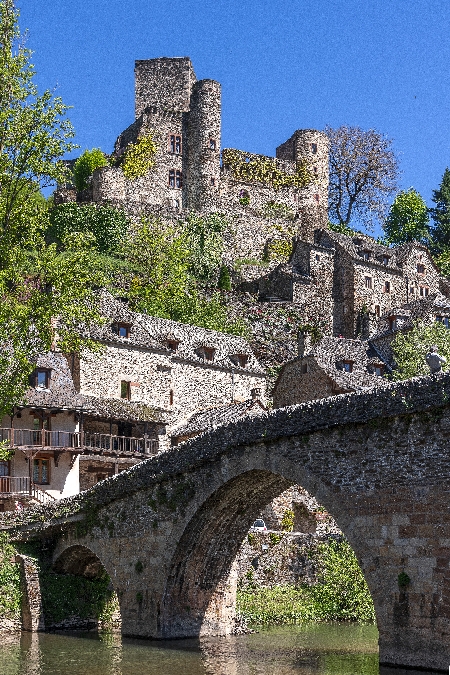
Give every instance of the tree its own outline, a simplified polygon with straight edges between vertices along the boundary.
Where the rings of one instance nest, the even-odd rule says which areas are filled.
[[[396,380],[403,380],[416,376],[429,374],[429,369],[425,361],[425,357],[431,346],[436,345],[440,355],[445,357],[447,362],[442,369],[447,370],[450,365],[450,330],[446,328],[444,324],[440,322],[436,322],[430,325],[426,325],[421,322],[416,322],[412,329],[407,332],[399,332],[391,344],[395,362],[397,367],[393,372],[393,378]]]
[[[106,158],[102,151],[98,148],[94,148],[91,150],[86,150],[75,162],[73,168],[73,173],[74,181],[77,191],[81,192],[88,187],[88,178],[93,174],[94,170],[108,165]]]
[[[48,90],[40,97],[33,82],[34,68],[30,61],[31,54],[23,45],[18,26],[18,13],[12,0],[0,0],[0,323],[0,417],[22,400],[37,356],[54,346],[65,352],[78,352],[84,347],[96,348],[85,329],[92,322],[101,321],[95,289],[106,281],[92,256],[92,235],[76,233],[66,237],[59,251],[55,244],[47,245],[44,238],[48,225],[48,204],[40,193],[40,187],[65,178],[65,170],[60,158],[75,146],[69,141],[73,136],[72,125],[65,118],[67,107]]]
[[[433,223],[430,228],[432,241],[432,249],[435,254],[441,253],[450,247],[450,171],[447,167],[444,173],[438,190],[434,190],[432,200],[435,205],[430,211]]]
[[[226,219],[222,214],[216,213],[211,213],[205,216],[201,216],[195,213],[190,213],[183,226],[187,244],[190,251],[190,271],[197,281],[207,285],[217,281],[217,277],[219,272],[222,260],[222,254],[224,245],[223,240],[223,236],[227,223]]]
[[[31,53],[24,45],[18,26],[18,12],[15,8],[13,0],[1,0],[0,7],[0,234],[2,247],[8,246],[10,236],[14,239],[20,229],[28,227],[20,207],[42,187],[64,180],[66,170],[60,159],[67,152],[76,147],[71,141],[74,135],[71,123],[65,118],[68,107],[48,90],[39,96],[33,81],[35,71],[30,61]]]
[[[420,194],[411,187],[409,190],[399,192],[391,206],[386,220],[383,226],[386,241],[391,244],[400,245],[408,242],[415,241],[426,243],[429,239],[428,224],[429,219],[427,206]]]
[[[47,232],[47,237],[59,245],[66,239],[67,235],[76,232],[89,232],[94,236],[96,249],[101,253],[115,253],[119,250],[129,226],[129,222],[125,212],[109,205],[81,204],[71,202],[58,205],[51,209],[49,213],[50,226]]]
[[[330,217],[341,224],[348,225],[355,216],[366,226],[370,228],[376,220],[382,220],[387,208],[387,199],[397,189],[398,161],[392,149],[392,141],[373,129],[365,131],[357,127],[342,126],[337,129],[325,128],[330,144],[330,172],[329,199]]]

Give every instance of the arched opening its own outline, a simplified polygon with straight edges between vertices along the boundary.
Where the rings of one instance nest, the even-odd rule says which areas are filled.
[[[238,572],[236,562],[236,556],[255,519],[259,517],[270,502],[290,487],[294,483],[281,476],[265,470],[251,470],[229,481],[207,499],[185,529],[172,560],[161,611],[162,637],[179,637],[197,634],[202,635],[222,635],[232,633],[235,627],[235,603]],[[305,514],[300,512],[293,515],[300,523]]]
[[[110,578],[102,562],[94,552],[85,546],[73,545],[64,550],[51,565],[41,571],[40,580],[45,623],[46,629],[52,628],[65,629],[120,628],[121,622],[119,603]]]

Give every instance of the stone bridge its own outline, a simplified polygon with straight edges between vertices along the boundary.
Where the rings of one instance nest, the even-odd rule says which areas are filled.
[[[278,410],[264,416],[223,427],[158,456],[153,457],[75,497],[17,514],[3,515],[1,527],[22,540],[44,538],[52,542],[55,570],[93,576],[102,566],[106,569],[119,596],[124,635],[161,638],[225,634],[233,631],[236,580],[232,562],[251,523],[269,501],[295,482],[305,487],[333,515],[355,551],[373,597],[378,622],[381,663],[448,671],[450,660],[450,452],[450,375],[441,374],[390,385],[385,389],[345,395]]]

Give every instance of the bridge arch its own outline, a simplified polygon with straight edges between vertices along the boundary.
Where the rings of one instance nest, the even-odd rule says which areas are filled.
[[[237,553],[250,526],[266,505],[293,484],[299,484],[320,500],[334,518],[348,539],[355,553],[370,590],[377,613],[376,595],[372,589],[376,587],[376,580],[371,578],[370,570],[374,565],[363,542],[345,526],[352,521],[351,503],[308,472],[299,462],[283,459],[283,474],[263,468],[264,462],[256,461],[253,468],[248,468],[249,460],[244,471],[235,475],[209,495],[189,521],[179,541],[170,564],[162,605],[161,620],[161,637],[181,637],[191,635],[223,635],[234,631],[237,573],[233,566]],[[273,451],[272,456],[279,471],[279,463]],[[228,464],[229,473],[234,473],[231,460]]]

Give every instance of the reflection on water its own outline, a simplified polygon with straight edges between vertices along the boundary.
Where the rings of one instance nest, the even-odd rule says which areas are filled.
[[[19,636],[0,636],[0,675],[308,675],[401,675],[401,671],[378,667],[377,632],[375,627],[340,624],[313,624],[305,626],[272,628],[250,635],[225,638],[206,638],[199,640],[151,641],[123,639],[117,633],[37,634],[23,633]],[[414,675],[414,671],[408,671],[408,675]]]

